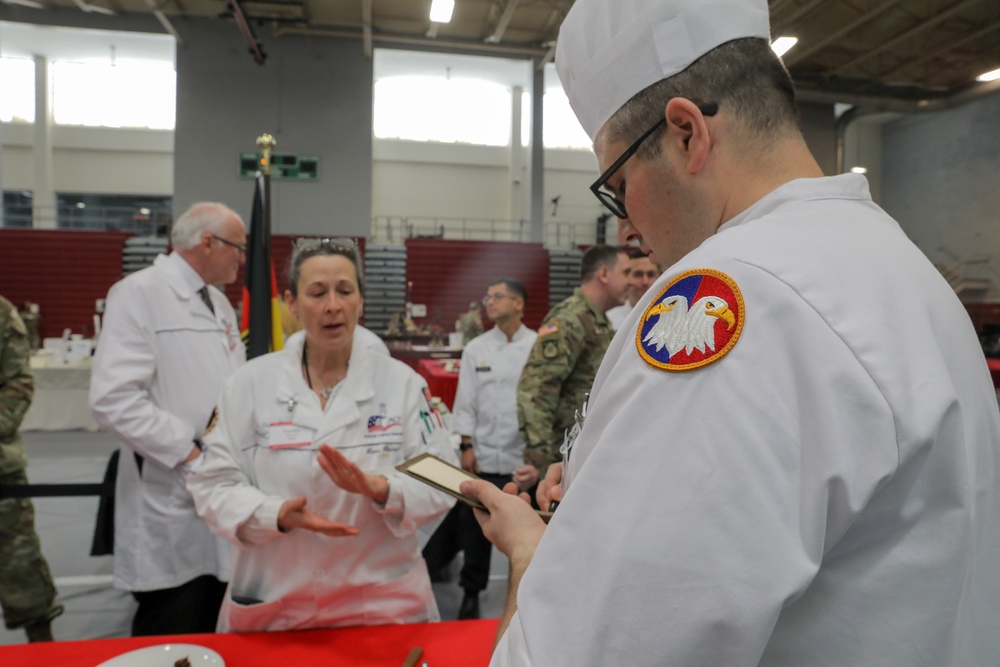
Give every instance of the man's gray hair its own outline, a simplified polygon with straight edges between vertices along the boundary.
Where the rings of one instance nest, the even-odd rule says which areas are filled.
[[[242,222],[240,216],[227,206],[217,202],[200,202],[193,205],[174,222],[171,231],[171,243],[174,248],[181,249],[186,249],[194,247],[199,243],[204,233],[216,234],[222,231],[226,220],[230,216],[234,216]]]

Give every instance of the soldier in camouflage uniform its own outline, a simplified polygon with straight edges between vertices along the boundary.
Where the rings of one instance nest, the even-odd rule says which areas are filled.
[[[474,301],[469,303],[469,310],[458,318],[456,322],[456,331],[462,332],[463,336],[463,344],[467,344],[480,335],[484,333],[484,329],[480,312],[480,306],[479,302]]]
[[[33,504],[26,498],[0,499],[0,598],[5,624],[8,629],[25,628],[29,641],[52,641],[51,621],[64,610],[55,600],[56,592],[47,563],[41,553],[39,540],[35,531]],[[6,487],[27,484],[27,461],[18,428],[33,398],[33,380],[29,366],[30,350],[27,330],[17,311],[9,301],[0,296],[0,486]]]
[[[569,297],[551,309],[538,331],[538,336],[518,382],[517,407],[520,433],[525,443],[525,462],[535,466],[543,478],[549,464],[561,460],[560,448],[566,430],[573,425],[575,411],[581,407],[585,396],[589,392],[605,352],[614,334],[605,314],[607,310],[622,304],[626,296],[629,261],[626,252],[611,246],[599,245],[591,248],[584,255],[581,267],[581,286]]]

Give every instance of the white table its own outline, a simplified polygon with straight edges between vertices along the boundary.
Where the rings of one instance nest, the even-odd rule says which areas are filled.
[[[91,366],[89,360],[79,364],[65,365],[61,364],[36,367],[38,363],[33,359],[32,368],[35,390],[33,401],[21,424],[20,431],[43,430],[52,431],[81,429],[91,431],[97,431],[98,427],[91,417],[88,402]]]

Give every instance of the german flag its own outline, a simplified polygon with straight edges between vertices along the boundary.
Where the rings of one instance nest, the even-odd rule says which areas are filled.
[[[242,302],[241,333],[249,359],[283,348],[283,338],[279,313],[276,276],[271,253],[271,239],[269,177],[262,173],[257,173],[249,234]]]

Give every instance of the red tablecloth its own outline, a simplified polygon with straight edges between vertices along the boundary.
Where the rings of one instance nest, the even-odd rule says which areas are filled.
[[[143,647],[169,643],[186,643],[209,647],[219,653],[228,667],[400,667],[413,647],[418,646],[424,649],[423,659],[432,667],[484,667],[488,665],[494,636],[498,623],[497,619],[290,632],[186,635],[57,642],[0,647],[0,665],[12,667],[93,667],[120,654]]]
[[[995,388],[1000,388],[1000,359],[990,358],[986,358]]]
[[[461,359],[462,350],[458,349],[432,349],[426,348],[418,349],[389,347],[391,356],[405,363],[415,370],[418,370],[419,361],[423,359]]]
[[[455,372],[446,371],[442,361],[435,359],[421,359],[418,363],[417,372],[426,379],[431,395],[440,397],[450,410],[453,408],[458,382],[458,372],[459,364],[455,363]]]

